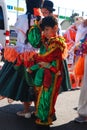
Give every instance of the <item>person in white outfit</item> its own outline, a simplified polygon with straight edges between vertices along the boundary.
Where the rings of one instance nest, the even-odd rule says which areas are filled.
[[[84,56],[85,60],[84,65],[84,73],[82,81],[82,85],[79,99],[78,107],[77,112],[78,112],[78,116],[79,117],[75,118],[75,122],[81,123],[86,122],[87,122],[87,52]],[[77,33],[76,36],[76,41],[77,43],[81,41],[81,39],[82,39],[86,36],[87,32],[87,18],[85,19],[84,20],[78,27]],[[87,38],[86,39],[87,41]]]

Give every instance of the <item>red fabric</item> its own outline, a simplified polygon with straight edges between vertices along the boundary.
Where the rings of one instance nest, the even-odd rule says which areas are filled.
[[[70,42],[71,40],[75,41],[76,31],[72,26],[64,35],[64,37],[66,41],[66,42]]]
[[[62,76],[61,75],[57,77],[56,87],[55,91],[54,100],[53,99],[54,104],[54,106],[59,92],[59,91],[62,80]]]
[[[56,74],[57,77],[55,86],[54,95],[53,93],[54,97],[53,95],[53,100],[52,103],[53,101],[52,105],[53,103],[52,109],[52,113],[56,112],[55,111],[55,105],[57,98],[60,88],[62,80],[62,75],[61,74],[57,76]],[[60,62],[59,63],[60,68],[59,69],[61,73],[62,71],[62,61],[63,60],[59,59]]]
[[[52,105],[53,103],[52,109],[52,113],[55,113],[55,105],[59,91],[62,80],[62,76],[60,76],[62,75],[58,76],[57,81],[55,86],[56,86],[55,92],[53,93],[55,93],[53,98],[53,102]]]
[[[77,27],[73,26],[72,27],[68,29],[64,35],[65,41],[67,44],[68,51],[71,47],[72,47],[75,41],[76,33],[76,28]]]
[[[43,86],[47,88],[49,88],[52,82],[52,75],[49,69],[45,69],[44,72],[44,73]]]
[[[53,52],[49,53],[46,55],[42,54],[44,55],[36,55],[38,56],[34,58],[36,58],[36,62],[42,62],[40,61],[47,62],[53,62],[51,61],[56,60],[61,57],[62,57],[62,53],[60,49],[58,48],[56,48]]]
[[[30,60],[32,61],[24,61],[24,66],[26,67],[30,67],[34,65],[34,61]]]
[[[21,61],[20,55],[17,57],[16,66],[20,66],[22,63],[22,59]]]
[[[57,73],[58,70],[54,67],[50,67],[50,70],[55,73]]]

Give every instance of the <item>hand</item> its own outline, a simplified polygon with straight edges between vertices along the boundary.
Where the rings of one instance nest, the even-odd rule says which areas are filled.
[[[39,63],[40,67],[43,67],[41,68],[48,66],[50,64],[47,62],[39,62],[38,65]]]
[[[28,68],[25,70],[30,73],[32,73],[32,71]]]

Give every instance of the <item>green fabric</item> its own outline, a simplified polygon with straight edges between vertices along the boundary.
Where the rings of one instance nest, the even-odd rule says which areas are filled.
[[[44,90],[44,88],[42,89],[41,96],[39,101],[37,115],[36,115],[43,123],[47,123],[48,121],[48,119],[49,115],[48,117],[50,109],[51,100],[52,96],[51,98],[53,92],[54,86],[54,84],[55,74],[51,72],[52,76],[52,80],[51,82],[50,80],[51,84],[48,91]],[[43,68],[39,68],[39,70],[38,68],[35,76],[35,81],[34,79],[35,86],[39,87],[43,87],[43,83],[44,69]],[[41,45],[40,50],[40,54],[44,54],[46,51],[46,50],[45,46]],[[56,61],[51,61],[53,62],[49,63],[50,65],[55,66],[56,66]]]
[[[32,76],[32,74],[28,73],[26,70],[26,68],[24,68],[24,76],[28,85],[33,87],[34,86],[34,82]]]
[[[36,48],[37,48],[41,40],[41,32],[39,27],[37,27],[39,26],[35,24],[35,25],[32,26],[34,27],[31,27],[28,33],[28,40],[31,45]]]
[[[63,62],[63,78],[61,86],[61,88],[60,92],[65,91],[71,90],[71,86],[70,79],[69,75],[68,68],[66,60],[61,61]]]
[[[4,80],[3,79],[9,72],[13,66],[12,63],[7,64],[9,63],[6,61],[5,62],[1,70],[0,71],[0,81]],[[10,76],[10,75],[9,74],[9,76]]]
[[[39,69],[39,65],[37,64],[33,65],[31,68],[30,66],[30,70],[34,71],[38,69]]]
[[[56,61],[52,61],[51,65],[55,67],[56,65],[57,67]]]
[[[18,67],[14,67],[14,64],[6,61],[0,72],[0,95],[13,99],[13,100],[17,100],[17,101],[19,100],[23,102],[35,101],[33,100],[35,100],[34,87],[33,89],[34,84],[32,76],[33,78],[34,76],[34,74],[28,74],[30,73],[26,72],[26,68],[23,66],[22,65]]]
[[[38,107],[39,111],[38,112],[38,117],[43,121],[47,122],[47,119],[49,118],[47,118],[49,113],[50,107],[50,99],[49,101],[50,97],[51,94],[49,94],[53,91],[49,92],[51,91],[44,91],[44,89],[40,99],[40,103]]]
[[[53,86],[54,82],[55,74],[52,74],[52,78],[51,85],[49,89],[49,91],[45,91],[44,88],[43,88],[41,96],[39,101],[38,110],[37,116],[41,119],[41,121],[45,123],[46,122],[48,122],[48,116],[49,114],[51,101],[52,97],[51,97],[53,92],[54,86],[53,88],[54,84]]]
[[[43,81],[44,71],[43,67],[42,69],[41,67],[37,72],[35,76],[35,78],[34,82],[35,86],[41,86]]]
[[[32,78],[31,74],[30,74],[26,71],[26,67],[23,67],[23,71],[22,69],[24,77],[26,81],[29,86],[34,86],[33,78]],[[20,66],[14,66],[15,70],[18,71],[20,70]]]
[[[54,114],[55,110],[55,108],[54,108],[57,96],[58,95],[61,82],[61,80],[62,78],[51,71],[52,81],[51,79],[49,88],[45,88],[45,86],[43,86],[43,82],[44,70],[46,68],[42,69],[42,67],[39,71],[39,68],[36,73],[35,80],[35,84],[36,82],[35,86],[38,87],[38,86],[41,87],[40,94],[39,96],[38,94],[39,99],[38,97],[37,105],[36,110],[37,108],[37,112],[36,114],[38,115],[36,115],[41,121],[42,122],[44,123],[42,124],[48,123],[48,118],[51,118],[52,120],[52,115]],[[61,63],[63,63],[63,76],[62,87],[64,90],[68,90],[68,87],[70,87],[69,84],[70,86],[69,78],[67,65],[65,60]],[[40,54],[45,54],[47,50],[48,51],[49,51],[44,44],[41,44],[40,50]],[[62,59],[59,59],[55,60],[50,63],[48,64],[50,64],[54,67],[57,68],[58,66],[57,67],[58,60],[60,60]],[[39,93],[39,90],[38,91]],[[50,111],[51,110],[53,111]]]
[[[14,68],[16,71],[21,67],[19,66],[15,66],[14,64]]]
[[[40,54],[44,54],[46,51],[46,50],[45,46],[41,43],[40,50]]]

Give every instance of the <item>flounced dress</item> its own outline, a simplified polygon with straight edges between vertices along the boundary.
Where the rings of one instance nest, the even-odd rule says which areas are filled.
[[[38,50],[31,46],[29,43],[25,44],[26,34],[26,33],[28,29],[28,19],[26,14],[19,16],[17,21],[15,25],[15,26],[17,33],[17,44],[14,46],[9,45],[4,48],[4,55],[5,61],[4,65],[1,70],[0,73],[0,95],[3,96],[10,98],[17,101],[19,100],[23,102],[33,101],[35,100],[34,85],[33,79],[34,77],[34,72],[33,74],[29,74],[26,70],[26,68],[31,66],[32,65],[33,65],[32,57],[36,54]],[[34,23],[35,18],[36,19],[32,14],[31,16],[31,27]]]

